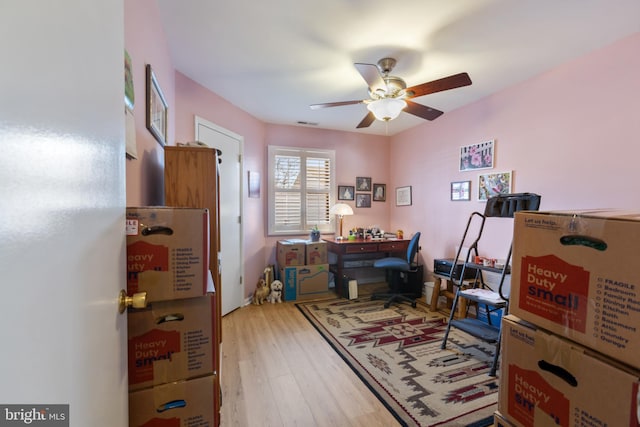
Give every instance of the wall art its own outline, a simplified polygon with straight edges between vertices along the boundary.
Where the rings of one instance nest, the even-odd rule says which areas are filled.
[[[479,175],[478,180],[478,201],[485,201],[494,196],[502,194],[507,194],[512,193],[512,171],[507,171],[503,172],[489,173]]]
[[[459,166],[459,171],[465,171],[483,169],[490,169],[494,167],[495,141],[493,140],[480,143],[460,147]]]
[[[166,145],[168,114],[168,106],[158,82],[150,64],[146,64],[146,92],[147,96],[146,121],[146,126],[156,139],[162,146]]]
[[[356,190],[359,191],[371,191],[372,187],[371,188],[372,179],[369,177],[357,177],[356,180]]]
[[[370,208],[371,206],[371,194],[369,193],[356,193],[356,207],[359,208]]]
[[[396,188],[396,206],[410,206],[412,203],[412,197],[411,186],[400,187]]]
[[[471,195],[470,191],[471,187],[471,181],[458,181],[456,182],[451,182],[451,201],[468,201],[471,199]]]
[[[355,191],[354,190],[354,186],[338,186],[338,200],[354,200]]]
[[[386,184],[378,184],[374,183],[373,186],[373,201],[382,201],[382,202],[386,201]]]

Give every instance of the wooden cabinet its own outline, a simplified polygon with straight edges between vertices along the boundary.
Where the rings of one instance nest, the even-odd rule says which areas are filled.
[[[221,159],[220,151],[212,148],[194,147],[167,147],[165,149],[165,167],[164,171],[165,201],[165,206],[178,207],[205,208],[209,210],[210,222],[210,238],[209,265],[215,285],[215,309],[214,318],[216,326],[214,355],[215,381],[214,400],[215,426],[220,425],[220,407],[221,403],[220,382],[220,366],[221,356],[220,349],[222,340],[221,317],[221,295],[222,289],[218,258],[220,245],[219,184],[219,163]]]

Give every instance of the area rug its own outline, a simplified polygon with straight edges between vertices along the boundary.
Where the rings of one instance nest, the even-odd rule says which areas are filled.
[[[303,302],[296,304],[298,308],[399,421],[404,426],[472,426],[492,425],[492,414],[497,409],[498,389],[498,378],[488,376],[494,350],[494,346],[479,341],[461,331],[452,328],[445,351],[440,348],[447,322],[442,314],[431,312],[419,305],[415,309],[406,304],[394,305],[385,310],[382,301],[333,299],[332,300]]]

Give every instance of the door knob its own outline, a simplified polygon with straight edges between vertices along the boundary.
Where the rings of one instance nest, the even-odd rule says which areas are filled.
[[[126,310],[127,307],[140,308],[145,308],[147,305],[147,293],[145,292],[136,293],[132,296],[127,296],[127,294],[124,290],[120,290],[118,301],[119,303],[119,312],[122,313]]]

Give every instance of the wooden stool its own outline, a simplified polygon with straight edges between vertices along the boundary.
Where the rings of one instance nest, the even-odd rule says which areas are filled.
[[[449,276],[434,274],[434,286],[431,300],[430,309],[432,311],[438,311],[438,300],[440,296],[445,296],[447,299],[447,306],[450,310],[452,306],[456,291],[453,284]],[[455,318],[462,318],[466,317],[467,301],[465,298],[461,298],[458,302],[458,309]],[[471,284],[470,282],[463,282],[463,286],[465,287]]]

